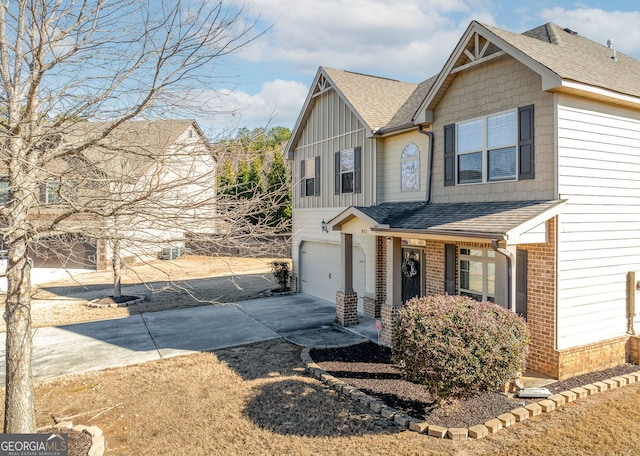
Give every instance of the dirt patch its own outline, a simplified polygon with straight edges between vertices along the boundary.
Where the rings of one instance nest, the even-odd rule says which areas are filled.
[[[217,303],[227,303],[264,296],[277,285],[271,272],[271,262],[275,259],[264,259],[186,256],[172,261],[155,261],[131,266],[123,271],[122,292],[127,295],[144,296],[144,301],[128,307],[88,307],[89,301],[113,295],[113,278],[111,272],[93,272],[76,275],[67,279],[34,286],[32,296],[32,317],[33,327],[54,326],[82,322],[123,317],[134,314]],[[5,331],[5,322],[0,318],[0,333]],[[4,311],[4,301],[0,310]]]
[[[364,343],[341,348],[331,349],[311,350],[310,355],[322,369],[365,393],[382,401],[387,405],[413,417],[425,420],[430,424],[448,428],[457,427],[470,427],[487,421],[533,401],[510,397],[499,392],[486,393],[467,399],[455,401],[441,408],[436,407],[435,398],[422,386],[403,380],[398,369],[391,360],[391,349],[372,343]],[[636,371],[640,368],[636,365],[629,364],[602,371],[596,372],[549,385],[547,388],[553,393],[564,391],[579,386]]]

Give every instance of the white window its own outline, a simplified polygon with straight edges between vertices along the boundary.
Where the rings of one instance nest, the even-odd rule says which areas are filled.
[[[355,162],[354,149],[340,151],[340,158],[339,162],[340,168],[340,193],[344,194],[346,193],[354,193],[354,180]]]
[[[73,180],[68,180],[61,184],[59,180],[50,180],[42,184],[41,193],[41,202],[49,204],[61,204],[66,201],[68,202],[77,200],[77,182]]]
[[[405,146],[401,154],[401,190],[405,191],[415,190],[419,190],[419,149],[415,144],[411,143]]]
[[[515,180],[517,176],[517,110],[506,112],[458,123],[456,127],[456,145],[457,183],[462,184]]]
[[[301,177],[300,184],[301,184],[300,193],[302,197],[320,196],[320,156],[310,158],[301,160],[301,169],[300,173]]]
[[[468,248],[461,248],[459,254],[459,294],[467,296],[479,301],[486,301],[495,302],[495,252],[492,250]]]

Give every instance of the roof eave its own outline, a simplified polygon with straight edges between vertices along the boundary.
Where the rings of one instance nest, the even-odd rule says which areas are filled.
[[[471,241],[481,239],[489,241],[494,239],[508,241],[507,233],[489,232],[457,231],[447,230],[436,230],[428,229],[424,230],[416,229],[397,228],[385,227],[372,227],[370,231],[398,235],[409,235],[417,238],[439,240],[455,239],[458,240],[469,240]]]

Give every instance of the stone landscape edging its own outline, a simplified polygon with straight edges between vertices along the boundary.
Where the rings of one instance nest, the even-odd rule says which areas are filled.
[[[437,438],[447,438],[453,440],[479,439],[515,424],[545,413],[549,413],[568,403],[574,402],[583,398],[631,384],[640,382],[640,371],[618,376],[558,393],[537,402],[533,402],[503,414],[482,424],[475,425],[468,428],[447,428],[435,425],[429,425],[426,421],[418,419],[387,406],[384,402],[367,395],[361,391],[325,371],[311,358],[310,353],[311,348],[303,348],[301,355],[306,371],[342,395],[360,403],[376,413],[406,429]],[[315,349],[333,349],[345,347],[345,345],[314,346]]]
[[[72,422],[68,421],[63,421],[53,425],[40,428],[38,429],[58,428],[63,432],[65,429],[88,433],[92,439],[92,443],[90,448],[88,451],[87,456],[103,456],[105,449],[105,442],[102,430],[97,426],[78,425],[74,426]]]

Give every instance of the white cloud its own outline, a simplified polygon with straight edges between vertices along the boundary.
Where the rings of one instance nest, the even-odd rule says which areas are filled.
[[[214,134],[232,131],[241,127],[247,127],[251,128],[269,126],[284,126],[292,128],[303,105],[308,92],[308,86],[301,82],[278,79],[277,80],[265,82],[259,93],[251,94],[241,90],[202,91],[191,94],[191,99],[198,99],[199,112],[208,114],[199,116],[198,121],[203,129]]]
[[[609,11],[593,8],[582,8],[571,10],[558,7],[544,10],[539,15],[545,20],[553,22],[561,26],[570,28],[576,31],[581,35],[599,43],[606,45],[608,39],[612,39],[617,50],[635,58],[640,58],[640,30],[637,26],[640,22],[640,11]]]
[[[293,1],[289,0],[255,0],[253,6],[255,10],[261,12],[264,21],[273,24],[273,28],[262,38],[244,50],[241,57],[249,61],[258,62],[280,61],[309,76],[314,74],[319,65],[419,82],[438,72],[472,17],[492,23],[492,16],[488,13],[487,2],[482,0],[470,1],[409,0],[402,2],[389,2],[385,0],[353,0],[346,2],[339,0]]]

